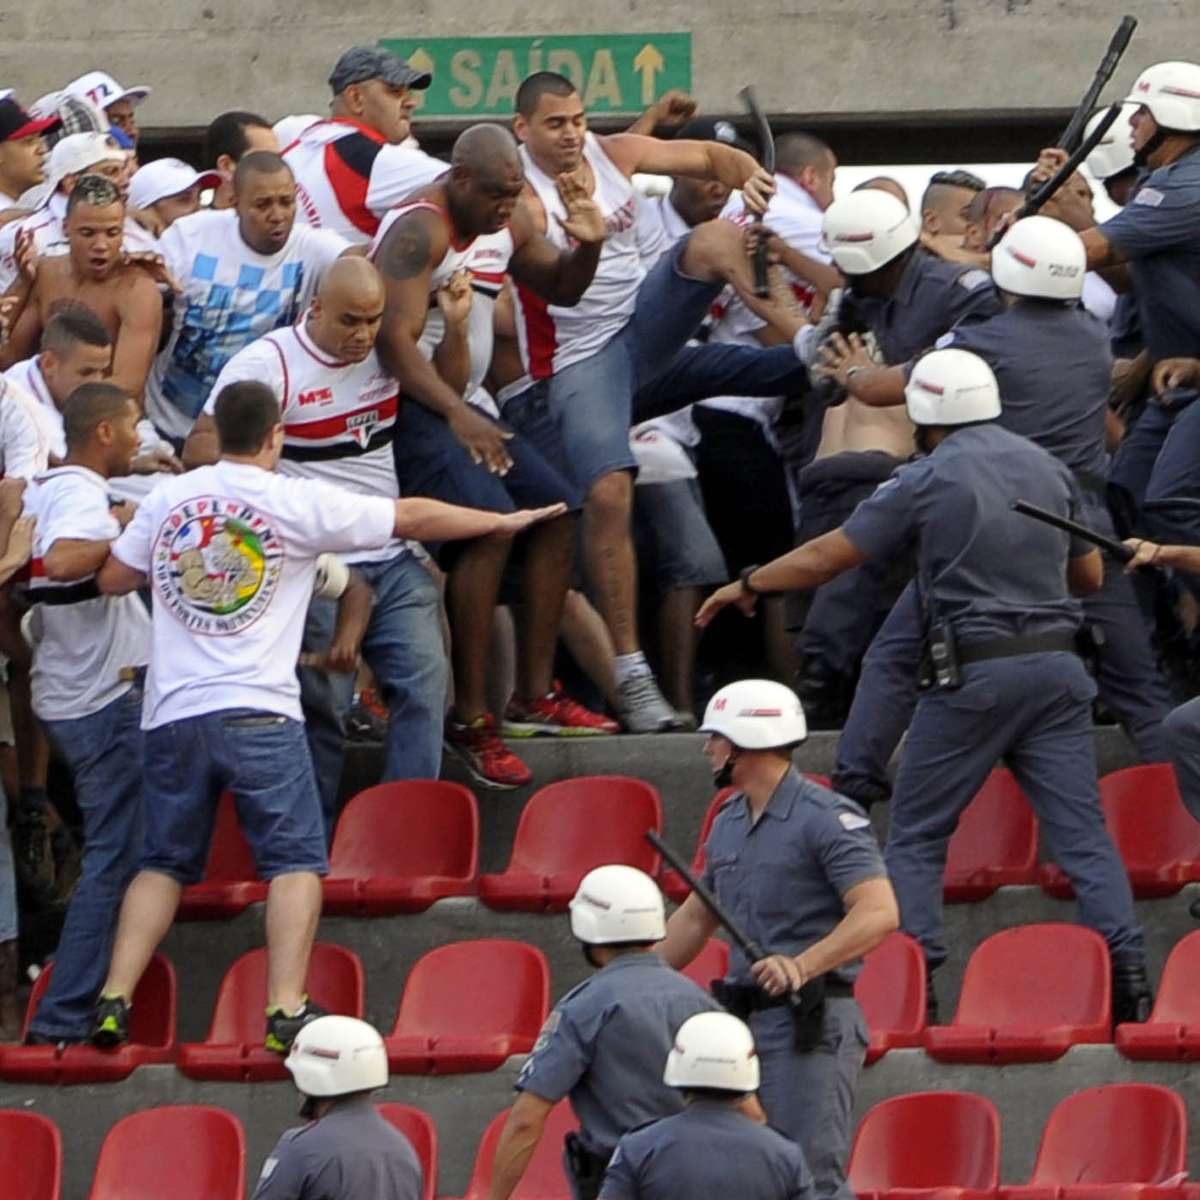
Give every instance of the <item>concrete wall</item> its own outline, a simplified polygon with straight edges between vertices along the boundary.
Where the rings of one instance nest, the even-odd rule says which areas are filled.
[[[586,5],[551,6],[520,0],[498,0],[483,6],[459,0],[417,0],[405,5],[365,0],[347,8],[321,0],[167,0],[154,4],[117,0],[103,6],[82,0],[51,0],[0,12],[0,82],[30,100],[86,70],[102,65],[127,85],[144,82],[158,89],[142,113],[146,126],[197,126],[229,107],[257,109],[272,119],[289,112],[323,111],[329,97],[323,82],[338,51],[353,43],[395,38],[499,34],[692,32],[694,87],[706,109],[732,110],[738,87],[755,81],[765,108],[781,114],[1054,108],[1075,105],[1129,0],[748,0],[733,7],[725,0],[600,0]],[[1193,0],[1152,0],[1140,6],[1142,25],[1109,93],[1115,97],[1145,63],[1181,55],[1200,43],[1200,6]]]

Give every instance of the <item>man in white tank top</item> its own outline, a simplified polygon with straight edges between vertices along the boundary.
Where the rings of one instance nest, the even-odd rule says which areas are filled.
[[[528,182],[524,200],[537,227],[560,246],[567,243],[561,224],[564,186],[582,185],[601,211],[609,229],[594,280],[577,305],[567,308],[543,301],[518,284],[519,328],[524,358],[535,385],[507,402],[503,416],[548,456],[585,495],[583,560],[597,604],[615,642],[620,714],[627,727],[646,732],[671,728],[678,719],[661,694],[640,649],[636,617],[636,563],[631,534],[634,460],[629,443],[629,425],[714,394],[780,395],[801,392],[808,378],[789,347],[686,346],[721,289],[730,282],[743,294],[752,292],[752,278],[739,231],[727,221],[707,221],[681,240],[647,274],[641,266],[636,229],[636,202],[630,180],[635,171],[716,180],[743,190],[748,208],[761,212],[774,190],[773,179],[744,151],[712,141],[662,141],[629,133],[600,137],[589,133],[581,96],[568,79],[548,71],[528,77],[517,93],[515,125]]]
[[[370,251],[387,283],[387,306],[379,341],[379,355],[399,380],[404,397],[394,442],[396,472],[403,492],[504,513],[533,502],[539,507],[563,501],[577,508],[579,492],[526,441],[464,400],[481,381],[492,359],[494,299],[506,274],[557,303],[571,304],[590,283],[605,230],[595,206],[578,191],[571,197],[564,223],[579,246],[573,251],[559,250],[537,231],[518,204],[525,182],[515,142],[506,130],[481,124],[465,131],[455,144],[447,178],[417,192],[387,217]],[[509,550],[507,541],[485,540],[430,548],[447,572],[446,604],[452,633],[455,696],[445,741],[483,785],[509,789],[529,783],[533,774],[501,741],[495,716],[488,712],[485,693],[493,612]],[[504,716],[509,733],[579,736],[615,732],[615,723],[582,707],[560,692],[553,681],[553,657],[572,566],[577,518],[566,515],[531,532],[522,556],[524,616],[516,692]],[[442,319],[435,297],[459,272],[469,272],[473,293],[469,318],[458,332]]]

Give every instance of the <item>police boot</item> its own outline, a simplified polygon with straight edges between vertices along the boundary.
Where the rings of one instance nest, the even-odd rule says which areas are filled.
[[[19,959],[18,942],[14,939],[0,943],[0,1043],[14,1043],[20,1040],[22,1024],[22,1014],[17,994]]]
[[[940,1013],[933,968],[926,967],[926,1019],[927,1025],[931,1026],[940,1024]]]
[[[1115,964],[1112,973],[1112,992],[1114,1025],[1129,1022],[1141,1023],[1147,1020],[1153,1006],[1153,996],[1144,965],[1140,964]]]
[[[802,703],[808,728],[819,730],[834,730],[842,728],[848,714],[853,691],[850,681],[824,664],[812,659],[807,659],[797,675],[796,690]]]

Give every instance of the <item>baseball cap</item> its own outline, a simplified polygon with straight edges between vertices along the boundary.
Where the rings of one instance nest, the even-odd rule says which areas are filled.
[[[40,134],[59,123],[58,115],[39,119],[32,116],[27,112],[14,100],[10,98],[0,100],[0,142],[22,139]]]
[[[131,208],[145,209],[160,200],[180,194],[197,185],[202,189],[217,187],[221,181],[221,176],[215,171],[198,172],[187,163],[177,158],[163,158],[144,165],[133,175],[129,190],[129,204]]]
[[[108,133],[86,132],[65,137],[55,145],[50,154],[48,180],[55,188],[66,176],[84,173],[90,168],[106,162],[125,163],[127,154]]]
[[[421,90],[428,88],[433,79],[431,73],[414,68],[404,59],[386,50],[376,47],[356,46],[344,52],[338,60],[329,78],[332,91],[336,95],[352,84],[378,79],[392,86]]]
[[[150,95],[152,89],[144,85],[125,88],[106,72],[96,70],[86,73],[65,86],[63,90],[67,94],[81,97],[88,100],[102,108],[106,108],[122,100],[127,100],[136,105]]]
[[[695,117],[679,128],[673,137],[677,139],[715,141],[735,147],[753,155],[753,147],[741,137],[735,125],[727,119],[707,117]]]

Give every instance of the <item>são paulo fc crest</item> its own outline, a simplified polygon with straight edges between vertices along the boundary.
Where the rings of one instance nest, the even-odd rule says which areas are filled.
[[[278,585],[284,554],[282,541],[271,529],[267,519],[244,503],[227,498],[195,497],[175,507],[161,526],[153,546],[152,577],[156,595],[192,633],[219,636],[234,634],[251,625],[266,610]]]

